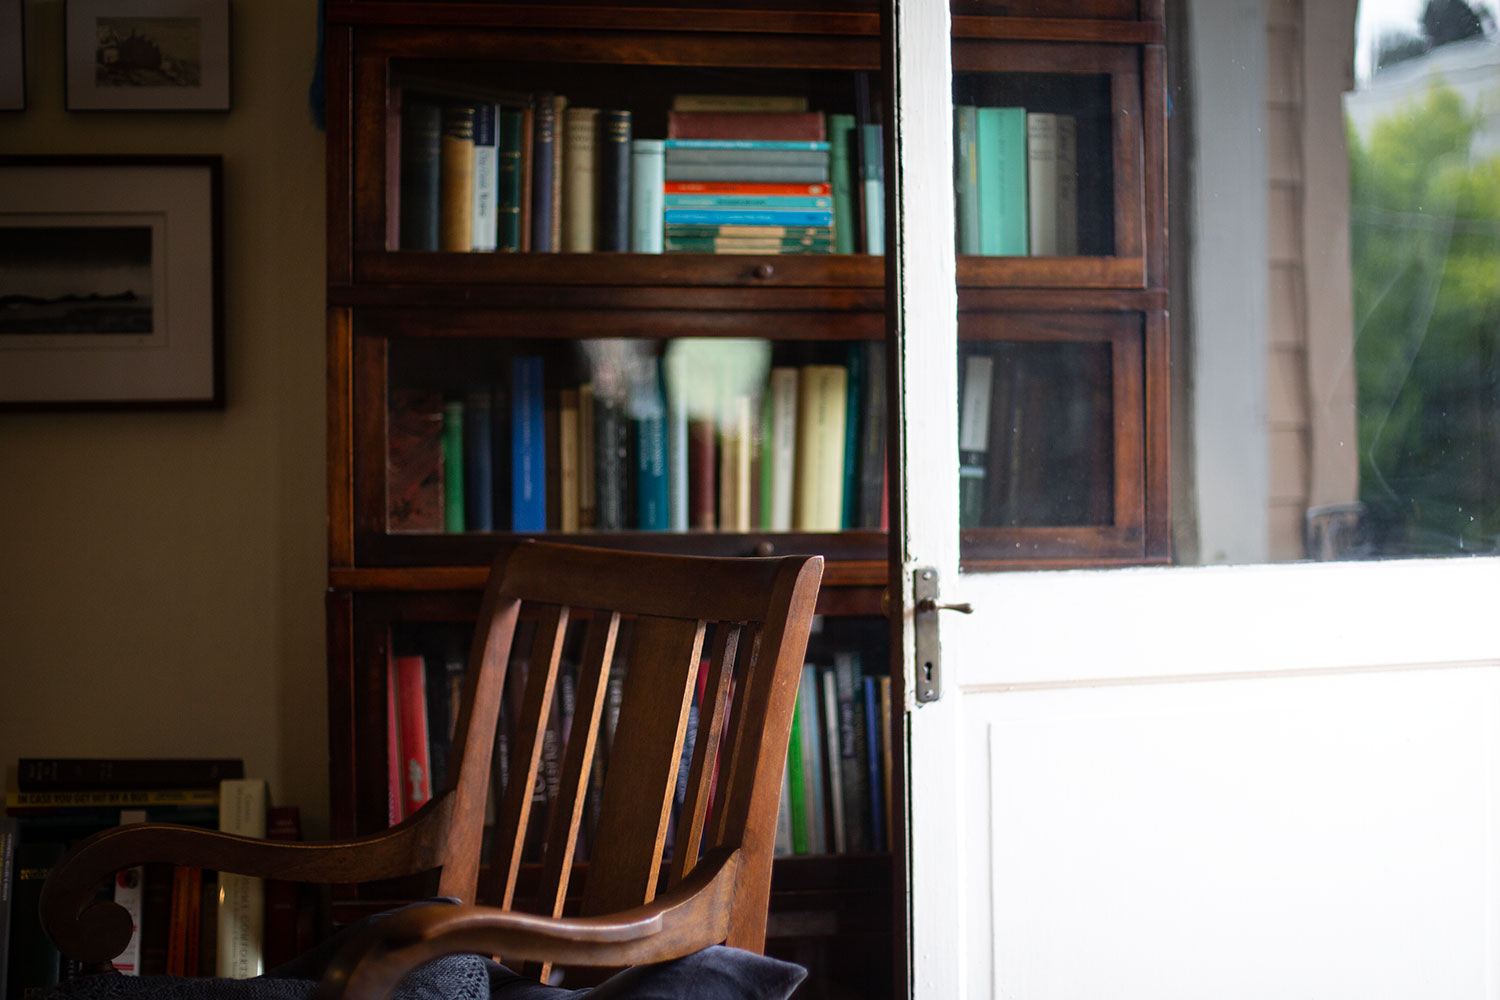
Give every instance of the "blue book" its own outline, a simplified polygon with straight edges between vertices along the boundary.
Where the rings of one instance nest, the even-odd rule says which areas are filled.
[[[491,392],[488,385],[472,385],[465,391],[463,416],[465,521],[468,531],[494,531],[493,510],[493,489]]]
[[[667,209],[664,213],[666,224],[770,225],[787,226],[832,226],[833,212],[828,210],[781,211],[746,209]]]
[[[545,431],[543,360],[539,357],[517,357],[512,360],[511,402],[512,458],[512,529],[517,532],[541,532],[546,530]]]
[[[666,149],[786,150],[815,151],[827,151],[830,145],[825,141],[801,140],[705,139],[664,139]]]
[[[663,140],[649,139],[636,139],[632,141],[632,159],[630,177],[630,251],[640,253],[662,253],[664,248],[663,231],[663,205],[664,161]]]
[[[648,415],[632,418],[631,428],[635,439],[632,451],[635,461],[636,512],[637,526],[640,530],[667,531],[670,525],[667,461],[666,423],[664,414],[659,410]]]
[[[883,757],[882,749],[887,736],[883,731],[880,718],[877,679],[867,675],[863,680],[863,709],[865,717],[867,736],[866,744],[867,766],[870,806],[872,821],[872,850],[879,852],[887,849],[885,826],[885,786],[882,763]]]
[[[546,92],[535,95],[534,106],[531,190],[531,252],[549,252],[558,249],[552,245],[552,215],[553,153],[557,127],[553,94]]]
[[[663,199],[665,208],[744,208],[778,210],[834,210],[831,196],[802,195],[687,194],[664,194]]]
[[[977,113],[977,140],[976,144],[978,213],[980,252],[985,255],[1027,255],[1029,246],[1026,112],[1024,108],[1004,108],[980,107]]]

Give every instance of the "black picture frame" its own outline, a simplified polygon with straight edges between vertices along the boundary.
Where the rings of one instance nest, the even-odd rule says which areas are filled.
[[[46,156],[0,155],[0,409],[157,408],[223,408],[222,158],[215,156]]]

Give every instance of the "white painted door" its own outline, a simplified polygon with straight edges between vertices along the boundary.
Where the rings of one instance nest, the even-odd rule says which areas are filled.
[[[1500,560],[1474,560],[993,574],[959,573],[954,270],[947,4],[891,3],[888,66],[896,67],[892,122],[898,160],[888,271],[901,402],[897,580],[906,632],[908,986],[915,997],[1118,998],[1330,997],[1472,998],[1499,996],[1500,843],[1497,720],[1500,709]],[[941,612],[941,698],[916,705],[911,574],[920,566],[938,570],[944,602],[969,602],[975,613]]]

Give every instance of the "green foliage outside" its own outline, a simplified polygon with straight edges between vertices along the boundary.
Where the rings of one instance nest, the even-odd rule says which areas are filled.
[[[1500,552],[1500,285],[1500,157],[1471,159],[1469,150],[1477,120],[1451,88],[1435,85],[1423,98],[1375,124],[1365,144],[1351,131],[1351,221],[1362,500],[1367,506],[1375,555],[1407,555]]]

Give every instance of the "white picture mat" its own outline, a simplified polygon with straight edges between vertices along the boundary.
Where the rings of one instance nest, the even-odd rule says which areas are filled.
[[[213,400],[215,385],[214,242],[212,172],[205,166],[105,166],[6,167],[0,189],[0,225],[52,225],[62,218],[108,226],[122,220],[150,219],[154,229],[152,257],[154,304],[153,330],[150,336],[49,335],[42,337],[0,336],[0,402],[132,402]]]
[[[227,110],[230,106],[229,0],[132,0],[128,4],[113,0],[66,0],[66,67],[67,103],[69,110]],[[95,74],[95,58],[99,18],[191,18],[199,20],[199,41],[200,81],[198,86],[98,86]]]
[[[23,110],[25,105],[25,71],[22,0],[0,0],[0,110]]]

